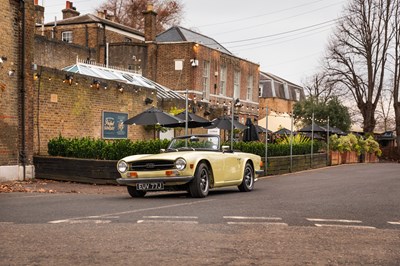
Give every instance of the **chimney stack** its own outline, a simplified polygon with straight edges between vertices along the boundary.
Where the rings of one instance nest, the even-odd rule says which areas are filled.
[[[35,23],[38,24],[43,24],[44,22],[44,11],[45,11],[44,7],[39,5],[38,2],[40,0],[34,0],[35,16]]]
[[[73,17],[79,16],[80,14],[73,5],[73,2],[67,1],[66,2],[66,8],[62,10],[63,15],[63,19],[65,19]]]
[[[145,37],[145,41],[150,41],[154,42],[156,38],[156,19],[157,13],[153,10],[153,6],[152,4],[148,4],[147,9],[146,11],[142,12],[144,16],[145,20],[144,31]]]

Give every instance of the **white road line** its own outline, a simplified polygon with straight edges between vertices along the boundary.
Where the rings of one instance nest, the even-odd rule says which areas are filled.
[[[282,220],[282,218],[276,217],[254,217],[238,216],[223,216],[224,219],[229,219],[246,220]]]
[[[187,206],[214,201],[214,199],[209,199],[207,200],[203,200],[192,202],[187,203],[175,204],[160,206],[147,208],[139,209],[128,211],[114,213],[110,213],[101,215],[98,215],[99,218],[106,218],[110,216],[117,216],[121,215],[134,213],[147,211],[164,209],[167,208],[179,207],[183,206]],[[47,223],[60,223],[73,220],[77,220],[87,219],[92,216],[84,216],[82,217],[75,217],[67,219],[61,220],[50,221]]]
[[[143,216],[143,218],[152,219],[198,219],[198,217],[194,216]]]
[[[305,218],[309,221],[316,222],[333,222],[350,223],[362,223],[362,221],[358,220],[353,220],[337,219],[326,219],[310,218]]]
[[[156,224],[167,223],[184,224],[198,224],[198,222],[196,221],[188,221],[172,220],[138,220],[137,223],[147,223]]]
[[[86,224],[91,223],[100,224],[111,223],[111,220],[94,220],[84,219],[81,219],[77,220],[61,220],[48,222],[48,223],[55,224],[63,223],[76,224]]]
[[[346,228],[363,229],[376,229],[376,227],[368,226],[363,226],[349,225],[345,225],[329,224],[315,224],[315,226],[320,227],[331,227]]]
[[[392,222],[388,221],[389,224],[396,225],[400,225],[400,222]]]
[[[283,226],[287,226],[289,225],[285,223],[271,222],[227,222],[227,224],[232,225],[274,225]]]

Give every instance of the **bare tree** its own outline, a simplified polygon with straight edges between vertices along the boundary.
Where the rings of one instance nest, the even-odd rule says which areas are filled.
[[[315,74],[310,77],[303,83],[305,90],[307,94],[315,99],[319,102],[326,103],[333,97],[342,97],[345,93],[345,92],[338,90],[334,83],[329,79],[329,75],[325,71]]]
[[[392,104],[393,100],[393,95],[392,91],[388,89],[384,89],[383,91],[382,89],[382,94],[379,100],[377,109],[376,114],[376,121],[377,119],[376,127],[378,130],[385,131],[385,132],[390,130],[394,128],[395,122],[393,118],[393,108]]]
[[[148,4],[154,4],[154,10],[157,14],[157,22],[156,26],[158,34],[167,28],[179,24],[182,18],[183,12],[183,4],[181,4],[179,0],[106,0],[98,9],[98,11],[107,10],[109,14],[111,12],[115,17],[116,22],[129,26],[140,31],[144,31],[144,18],[142,12],[146,10]]]
[[[385,68],[387,61],[387,54],[393,33],[390,26],[390,21],[393,11],[393,2],[398,0],[352,0],[345,10],[345,14],[339,22],[330,42],[328,49],[327,62],[327,67],[331,80],[342,89],[347,90],[351,93],[363,118],[363,126],[364,132],[373,132],[376,124],[375,112],[383,87],[385,75]]]
[[[393,67],[393,82],[392,80],[393,88],[393,103],[395,114],[396,129],[397,141],[397,151],[400,156],[400,101],[399,97],[400,75],[400,4],[397,0],[395,6],[394,16],[392,22],[392,26],[394,30],[394,46]]]

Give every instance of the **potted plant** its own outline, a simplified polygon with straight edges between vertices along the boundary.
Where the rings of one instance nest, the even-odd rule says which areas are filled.
[[[379,161],[378,156],[381,156],[382,152],[380,148],[379,147],[379,143],[371,136],[369,136],[365,141],[364,147],[365,157],[365,162],[377,162]]]
[[[343,145],[342,147],[340,140],[339,142],[339,137],[335,134],[330,136],[329,149],[330,166],[331,165],[337,165],[341,164],[341,152],[343,152]]]

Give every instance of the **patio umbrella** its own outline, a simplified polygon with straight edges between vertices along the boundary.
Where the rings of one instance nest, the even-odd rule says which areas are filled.
[[[257,141],[259,140],[257,129],[253,123],[252,122],[250,118],[247,118],[246,120],[246,124],[244,124],[248,127],[244,130],[243,140],[244,142]]]
[[[330,127],[329,130],[330,134],[342,135],[346,135],[346,133],[339,129],[335,127]]]
[[[212,123],[208,120],[204,118],[193,113],[188,113],[188,128],[194,128],[210,126]],[[170,125],[168,126],[171,127],[185,127],[186,113],[185,111],[180,113],[175,116],[176,117],[182,120],[183,120],[183,126],[182,123],[181,123]]]
[[[320,135],[318,133],[314,133],[314,137],[312,138],[319,140],[324,140],[324,138]],[[301,132],[301,135],[305,136],[311,139],[312,137],[312,136],[311,132]]]
[[[158,125],[168,127],[168,125],[173,124],[179,124],[179,123],[184,126],[184,121],[160,110],[154,107],[150,107],[152,108],[148,109],[141,113],[125,121],[124,124],[137,125]]]
[[[312,129],[312,125],[308,125],[297,131],[300,132],[312,132],[312,130],[315,132],[326,132],[327,130],[323,127],[320,126],[315,123],[314,123]]]
[[[275,132],[274,133],[274,134],[283,135],[290,135],[291,133],[291,131],[290,130],[285,128],[281,128],[281,129]]]
[[[262,134],[266,133],[267,130],[265,130],[267,129],[259,125],[255,125],[257,132],[257,133],[261,134],[259,133],[264,133]],[[272,131],[270,130],[268,130],[268,133],[272,133]]]
[[[232,127],[231,118],[226,116],[221,116],[223,117],[219,117],[211,121],[212,123],[212,125],[206,128],[217,128],[225,130],[231,130]],[[234,128],[236,128],[240,130],[243,130],[247,128],[247,126],[242,124],[239,122],[235,120],[234,119],[233,124]]]
[[[137,125],[153,125],[154,127],[154,140],[156,137],[156,125],[167,127],[172,124],[176,124],[181,123],[184,127],[184,125],[183,121],[178,118],[177,118],[154,107],[150,107],[152,108],[148,109],[141,113],[125,121],[124,124]]]

